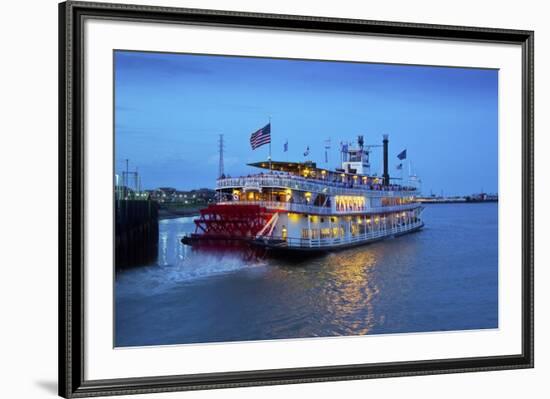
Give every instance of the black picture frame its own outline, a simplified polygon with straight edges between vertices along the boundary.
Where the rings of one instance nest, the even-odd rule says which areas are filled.
[[[59,295],[59,395],[66,397],[78,397],[175,391],[372,378],[524,368],[534,367],[534,294],[534,103],[534,31],[438,25],[287,15],[261,14],[242,12],[80,2],[59,3]],[[85,380],[84,375],[84,189],[83,68],[83,20],[88,17],[123,20],[203,24],[223,26],[279,29],[296,31],[325,32],[410,38],[424,38],[522,45],[522,53],[522,266],[522,355],[445,359],[405,362],[233,372],[101,380]]]

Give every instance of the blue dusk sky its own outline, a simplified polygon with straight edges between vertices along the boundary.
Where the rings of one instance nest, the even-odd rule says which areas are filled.
[[[498,191],[498,70],[335,62],[115,51],[115,173],[121,173],[128,158],[131,170],[138,168],[144,189],[169,186],[184,190],[203,187],[214,187],[218,169],[218,135],[223,132],[225,144],[225,173],[234,176],[257,172],[246,163],[267,160],[268,145],[252,151],[249,142],[250,134],[265,125],[272,117],[272,156],[274,160],[303,161],[306,147],[310,148],[310,159],[321,167],[339,167],[339,142],[355,140],[358,134],[364,134],[366,144],[381,144],[383,134],[389,134],[390,174],[399,178],[397,153],[407,148],[404,174],[408,175],[409,161],[413,172],[421,178],[423,193],[470,194],[482,190],[493,193]],[[381,174],[382,163],[381,148],[374,148],[371,158],[372,172]],[[332,145],[327,165],[324,161],[324,141],[330,137]],[[285,153],[282,146],[287,139],[289,150]]]

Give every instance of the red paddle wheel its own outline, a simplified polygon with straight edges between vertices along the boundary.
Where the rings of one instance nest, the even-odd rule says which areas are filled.
[[[194,221],[196,225],[195,237],[199,236],[208,239],[216,238],[223,239],[235,239],[240,240],[254,237],[265,225],[274,213],[258,205],[244,205],[232,204],[228,205],[214,204],[200,211],[200,217]]]

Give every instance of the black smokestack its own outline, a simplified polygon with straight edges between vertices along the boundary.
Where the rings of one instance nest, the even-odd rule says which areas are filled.
[[[388,142],[389,144],[388,135],[387,134],[383,135],[383,185],[388,186],[390,182],[390,179],[388,171]]]

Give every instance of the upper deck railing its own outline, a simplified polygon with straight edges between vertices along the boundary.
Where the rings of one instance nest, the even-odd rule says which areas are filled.
[[[334,195],[348,195],[352,194],[361,195],[368,195],[374,197],[382,197],[403,196],[417,194],[416,188],[397,185],[386,186],[375,184],[346,183],[321,179],[309,178],[287,174],[283,175],[260,174],[245,177],[227,178],[221,178],[217,180],[217,189],[230,188],[242,188],[259,189],[263,187],[272,187],[286,189],[290,189]]]
[[[272,201],[223,201],[218,204],[227,205],[237,204],[244,205],[259,205],[271,210],[285,211],[297,213],[320,215],[353,215],[374,214],[404,211],[417,208],[422,204],[416,203],[412,203],[393,206],[369,207],[359,210],[341,210],[343,211],[334,210],[329,207],[324,207],[311,205],[286,202]]]

